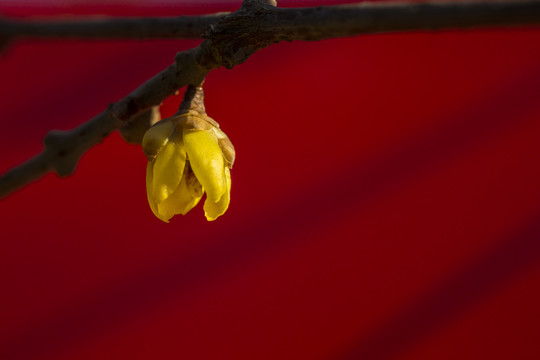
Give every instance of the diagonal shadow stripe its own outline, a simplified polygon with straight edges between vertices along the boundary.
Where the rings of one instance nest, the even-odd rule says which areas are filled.
[[[460,315],[482,302],[499,289],[517,277],[529,267],[540,260],[540,211],[534,220],[512,235],[506,238],[497,246],[493,248],[449,279],[441,283],[410,306],[401,311],[387,322],[373,331],[341,355],[331,358],[341,360],[355,360],[359,359],[374,360],[391,359],[401,354],[453,321]]]
[[[528,118],[521,115],[537,104],[538,96],[536,89],[540,79],[540,70],[518,79],[513,83],[503,87],[472,107],[441,121],[439,126],[395,147],[371,162],[357,165],[320,183],[308,185],[290,197],[286,207],[277,201],[273,206],[266,206],[266,211],[250,221],[244,219],[229,230],[227,241],[222,241],[209,248],[187,256],[176,257],[154,269],[130,278],[110,289],[104,289],[91,298],[85,299],[38,323],[20,336],[12,339],[3,339],[0,348],[0,359],[34,359],[52,352],[60,352],[81,341],[150,310],[172,296],[180,301],[197,287],[206,286],[230,268],[254,259],[277,249],[285,249],[295,240],[294,235],[300,232],[305,234],[346,214],[367,207],[391,188],[400,186],[427,171],[431,171],[456,155],[501,132],[518,125]]]

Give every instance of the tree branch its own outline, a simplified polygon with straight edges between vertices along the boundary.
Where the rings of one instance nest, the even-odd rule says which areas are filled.
[[[484,27],[536,24],[540,23],[540,2],[536,0],[510,0],[442,2],[386,2],[378,3],[364,2],[356,4],[325,6],[309,8],[275,8],[275,0],[251,0],[244,2],[243,9],[254,6],[265,10],[259,16],[260,21],[257,25],[261,31],[274,33],[281,40],[319,40],[329,38],[381,32],[458,29]],[[103,39],[199,38],[209,26],[217,23],[229,13],[223,12],[200,16],[163,17],[153,18],[110,18],[104,17],[82,20],[16,20],[0,19],[0,39],[9,39],[25,37],[40,38]]]
[[[147,81],[129,95],[89,121],[70,131],[52,131],[47,135],[43,152],[0,177],[0,198],[51,171],[61,176],[69,175],[73,172],[80,157],[89,149],[100,142],[113,131],[125,126],[132,118],[156,106],[183,86],[201,84],[208,72],[220,66],[230,68],[241,63],[258,50],[282,40],[315,40],[360,34],[395,31],[440,30],[484,26],[536,25],[540,23],[540,1],[475,2],[459,3],[370,3],[312,8],[280,9],[272,6],[273,0],[246,0],[238,11],[228,15],[218,15],[213,18],[218,22],[208,28],[204,36],[205,40],[196,48],[178,53],[173,64]],[[140,116],[143,121],[149,122],[148,117]]]
[[[259,24],[260,31],[278,34],[281,40],[320,40],[329,38],[351,36],[365,34],[406,31],[426,31],[502,26],[536,25],[540,24],[540,1],[536,0],[486,1],[424,2],[413,3],[401,2],[363,3],[293,10],[287,9],[277,9],[273,11],[274,16],[266,16],[263,22]]]
[[[141,40],[153,38],[200,38],[207,28],[228,13],[218,13],[209,15],[197,16],[164,17],[154,18],[140,18],[136,17],[126,18],[114,18],[102,17],[91,19],[60,20],[56,19],[42,20],[16,20],[0,19],[0,38],[4,39],[25,38],[57,38],[80,39],[137,39]]]
[[[92,147],[98,144],[113,131],[121,128],[132,118],[158,105],[169,96],[174,94],[178,89],[189,84],[200,84],[208,72],[218,65],[208,57],[208,42],[204,42],[199,47],[182,52],[177,55],[173,64],[147,81],[127,96],[87,122],[69,131],[51,131],[45,138],[43,151],[26,162],[10,170],[0,177],[0,198],[33,181],[38,179],[50,171],[54,171],[60,176],[70,175],[74,170],[81,156]]]

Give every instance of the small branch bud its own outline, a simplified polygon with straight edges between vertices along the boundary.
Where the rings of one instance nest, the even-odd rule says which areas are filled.
[[[126,142],[141,145],[143,136],[146,132],[152,125],[161,120],[161,114],[158,106],[153,106],[153,107],[145,111],[134,118],[130,121],[125,124],[119,131]]]

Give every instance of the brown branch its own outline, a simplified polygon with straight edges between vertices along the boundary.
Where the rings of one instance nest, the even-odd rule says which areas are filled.
[[[53,170],[61,176],[72,174],[81,155],[113,131],[122,127],[136,116],[159,104],[183,86],[201,84],[208,72],[220,66],[230,68],[243,62],[256,51],[282,40],[312,40],[377,32],[455,29],[482,26],[536,25],[540,23],[540,1],[526,1],[447,3],[424,3],[410,4],[402,3],[362,4],[312,8],[280,9],[273,6],[274,0],[245,0],[240,10],[225,16],[219,16],[219,22],[209,27],[205,35],[205,40],[196,48],[178,53],[173,64],[146,82],[126,97],[86,123],[70,131],[52,131],[46,138],[43,152],[0,177],[0,198]],[[139,119],[149,122],[147,117],[140,115]]]
[[[277,35],[278,40],[316,40],[365,34],[407,31],[426,31],[488,27],[498,27],[536,25],[540,24],[540,0],[496,0],[492,1],[418,2],[388,2],[374,3],[366,2],[354,4],[292,10],[292,9],[275,9],[258,24],[259,31],[272,33]]]
[[[126,97],[115,104],[111,104],[109,108],[87,122],[69,131],[51,131],[46,137],[44,142],[45,146],[42,152],[24,163],[10,170],[0,177],[0,198],[5,196],[25,185],[40,178],[50,171],[54,171],[60,176],[70,175],[74,170],[81,156],[92,147],[98,144],[112,132],[125,126],[130,119],[158,105],[169,96],[174,94],[178,89],[189,84],[200,84],[210,69],[214,68],[218,65],[205,54],[209,52],[207,41],[199,47],[179,53],[173,64],[143,84]]]
[[[275,1],[261,1],[247,2],[259,8],[258,23],[251,23],[261,31],[279,40],[319,40],[329,38],[381,32],[457,29],[499,26],[509,26],[535,24],[540,23],[540,0],[514,0],[439,2],[387,2],[377,3],[365,2],[354,4],[316,7],[310,8],[275,8]],[[149,18],[111,18],[103,17],[92,19],[63,20],[0,20],[0,38],[6,39],[23,37],[42,38],[103,39],[193,38],[200,38],[207,28],[225,17],[229,13],[216,13],[211,15]],[[246,20],[236,16],[240,27],[246,27]],[[244,9],[250,6],[245,2]],[[267,5],[266,10],[260,5]]]
[[[8,39],[21,38],[57,38],[80,39],[136,39],[140,40],[154,38],[200,38],[207,28],[228,13],[218,13],[209,15],[149,18],[140,18],[136,17],[124,18],[97,17],[93,19],[80,19],[60,20],[56,18],[45,20],[16,20],[0,19],[0,38]]]
[[[425,2],[417,3],[403,2],[363,3],[322,7],[287,9],[257,5],[255,10],[244,4],[242,8],[232,15],[226,16],[216,25],[206,37],[211,38],[219,49],[220,63],[229,68],[246,60],[254,51],[280,41],[304,40],[309,41],[365,34],[388,32],[463,29],[484,27],[540,25],[540,1],[536,0],[499,1],[457,2]]]

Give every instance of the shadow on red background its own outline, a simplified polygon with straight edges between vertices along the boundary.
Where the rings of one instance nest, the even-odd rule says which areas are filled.
[[[199,208],[167,225],[154,218],[147,206],[144,183],[145,159],[139,147],[124,144],[117,133],[83,157],[74,176],[61,180],[52,175],[2,200],[0,359],[184,358],[189,359],[453,359],[504,358],[535,359],[540,357],[539,330],[540,180],[538,141],[540,134],[540,31],[532,29],[376,35],[311,43],[285,43],[263,50],[235,69],[212,72],[206,82],[207,110],[230,136],[239,152],[233,173],[232,205],[225,217],[207,224]],[[197,41],[91,42],[24,40],[13,45],[0,59],[1,96],[0,155],[2,172],[39,151],[42,138],[50,128],[69,129],[93,116],[170,63],[177,51],[196,46]],[[95,5],[4,7],[4,15],[85,13],[168,15],[233,10],[237,5],[172,7]],[[174,113],[179,96],[163,104],[164,116]]]

